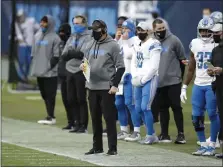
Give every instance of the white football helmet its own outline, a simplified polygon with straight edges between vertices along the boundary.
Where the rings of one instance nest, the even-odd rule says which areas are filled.
[[[216,11],[212,13],[211,13],[210,17],[213,19],[215,24],[218,23],[222,23],[223,25],[223,19],[222,12]]]
[[[216,24],[215,24],[211,30],[213,32],[218,32],[223,31],[223,24],[218,23]]]
[[[212,20],[209,16],[208,18],[204,18],[199,21],[197,28],[198,38],[200,38],[204,41],[208,41],[212,39],[213,35],[213,32],[210,30],[214,27],[214,23],[213,18]]]

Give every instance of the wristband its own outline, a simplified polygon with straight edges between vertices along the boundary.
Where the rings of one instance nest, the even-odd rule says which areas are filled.
[[[188,86],[184,84],[183,83],[182,89],[187,89]]]

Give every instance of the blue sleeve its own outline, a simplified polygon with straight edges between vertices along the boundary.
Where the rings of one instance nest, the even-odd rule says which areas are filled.
[[[154,49],[162,49],[162,47],[160,43],[157,42],[153,43],[151,46],[150,44],[149,51],[152,51]]]

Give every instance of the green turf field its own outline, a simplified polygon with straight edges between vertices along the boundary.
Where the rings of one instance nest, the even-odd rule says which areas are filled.
[[[42,100],[26,100],[26,96],[39,96],[39,94],[12,94],[8,93],[6,87],[2,91],[2,116],[6,117],[28,121],[37,122],[37,120],[45,118],[46,114],[44,104]],[[187,104],[183,105],[184,118],[185,132],[185,136],[187,141],[187,145],[165,144],[157,144],[153,147],[168,149],[181,152],[190,153],[194,151],[197,147],[196,143],[197,139],[192,125],[191,118],[191,108],[190,99],[191,87],[189,87],[188,92],[188,97]],[[66,125],[66,116],[64,108],[62,104],[61,95],[58,93],[55,111],[57,122],[56,126],[61,128]],[[175,140],[177,133],[175,124],[173,118],[172,111],[171,113],[171,117],[169,129],[169,133],[173,141]],[[160,124],[155,124],[157,134],[161,133],[160,132]],[[208,131],[209,133],[209,125],[206,125],[207,138],[209,136]],[[89,121],[89,132],[92,132],[91,125],[91,121]],[[145,134],[143,127],[142,129],[143,134]],[[207,122],[209,117],[206,117]],[[140,144],[135,144],[138,145]]]
[[[5,143],[2,143],[2,157],[1,162],[2,160],[2,166],[7,167],[31,167],[36,166],[40,167],[45,166],[57,167],[62,166],[64,167],[69,166],[69,167],[76,166],[98,166],[87,162],[81,161],[71,158],[56,155],[47,153],[41,152],[34,150]]]

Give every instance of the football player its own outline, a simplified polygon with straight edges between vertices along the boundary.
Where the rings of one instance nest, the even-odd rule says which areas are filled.
[[[133,48],[131,45],[131,41],[135,39],[136,38],[135,34],[136,28],[134,22],[131,19],[125,20],[122,25],[122,36],[118,42],[119,46],[120,44],[121,52],[124,58],[125,67],[125,72],[120,83],[118,87],[119,91],[116,95],[116,102],[115,100],[116,107],[118,111],[118,120],[119,118],[121,132],[117,134],[117,139],[119,140],[136,141],[141,139],[140,132],[140,116],[139,114],[135,112],[135,107],[133,103],[133,87],[131,81],[132,77],[131,72],[131,63],[133,52]],[[129,138],[128,121],[128,113],[126,107],[127,107],[130,112],[132,121],[134,126],[134,131],[130,137]]]
[[[190,46],[191,53],[188,71],[185,82],[182,87],[181,94],[181,100],[184,104],[187,98],[186,93],[187,87],[193,78],[194,73],[196,72],[196,75],[192,92],[192,119],[195,131],[196,131],[198,138],[201,143],[201,147],[197,151],[192,153],[194,155],[205,155],[209,156],[215,154],[215,145],[219,128],[219,117],[217,113],[217,109],[216,98],[212,90],[212,86],[211,84],[214,79],[208,75],[206,71],[210,65],[209,63],[210,61],[212,49],[217,45],[213,41],[213,33],[211,30],[214,25],[214,21],[210,18],[203,18],[199,23],[197,28],[199,37],[191,41]],[[205,135],[204,116],[206,109],[211,123],[210,127],[211,127],[211,143],[207,145]]]
[[[134,87],[135,85],[134,91],[135,105],[135,109],[137,113],[141,114],[145,124],[146,128],[146,137],[141,141],[141,144],[152,144],[158,142],[158,138],[155,134],[153,123],[153,116],[151,110],[151,105],[157,89],[158,75],[159,64],[160,60],[160,56],[162,48],[160,42],[151,36],[152,32],[152,28],[145,22],[140,22],[137,27],[137,34],[140,40],[139,44],[134,46],[136,53],[132,59],[132,66],[131,70],[132,76],[132,83]]]
[[[210,17],[212,18],[215,24],[219,23],[223,24],[223,21],[222,12],[216,11],[212,13],[211,13]]]

